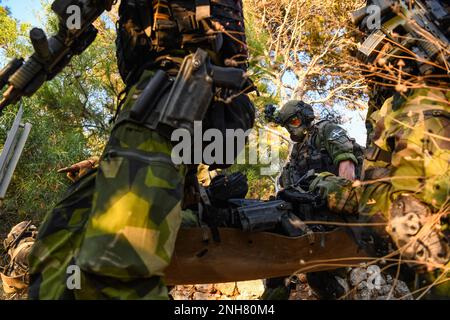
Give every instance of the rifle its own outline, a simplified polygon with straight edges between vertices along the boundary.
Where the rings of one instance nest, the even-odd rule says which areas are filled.
[[[30,38],[35,52],[25,61],[23,58],[16,58],[9,62],[0,72],[0,90],[7,86],[0,104],[0,112],[9,105],[17,102],[24,96],[28,97],[35,93],[45,82],[54,78],[71,60],[73,56],[78,55],[85,51],[95,39],[98,31],[92,24],[105,10],[109,11],[116,0],[56,0],[51,7],[53,11],[57,14],[59,21],[59,28],[56,34],[48,38],[43,30],[39,28],[33,28],[30,32]],[[72,19],[78,19],[79,25],[72,26]],[[79,17],[75,17],[71,12],[77,12],[81,13]]]
[[[448,65],[450,62],[450,56],[448,53],[450,49],[450,41],[441,30],[444,30],[449,27],[448,14],[445,13],[443,1],[435,0],[431,0],[424,2],[419,0],[415,0],[413,4],[403,0],[399,1],[389,0],[373,0],[371,3],[380,9],[380,15],[388,15],[390,10],[396,13],[396,15],[384,23],[370,34],[358,50],[360,55],[367,59],[374,53],[385,38],[390,38],[395,39],[395,34],[398,27],[402,27],[409,35],[402,37],[401,46],[394,49],[389,56],[394,56],[401,55],[402,48],[407,48],[411,43],[415,44],[416,51],[416,55],[420,57],[426,57],[429,59],[436,59],[441,65]],[[351,19],[354,24],[359,24],[364,20],[369,13],[365,7],[356,11],[351,14]],[[434,43],[430,41],[419,40],[426,31],[430,34],[440,43]],[[432,66],[423,63],[420,67],[423,74]]]
[[[282,125],[282,122],[279,116],[279,111],[277,106],[273,104],[266,104],[264,110],[264,116],[266,121],[271,122],[272,122],[278,125]]]
[[[326,208],[326,205],[319,195],[306,192],[299,188],[289,187],[280,191],[274,199],[267,201],[252,199],[244,199],[246,192],[239,194],[243,197],[237,198],[232,197],[237,194],[231,190],[238,190],[238,185],[245,184],[242,180],[246,177],[240,174],[233,174],[230,179],[218,179],[209,187],[206,190],[209,200],[209,205],[208,216],[204,216],[202,222],[206,223],[217,234],[217,227],[230,227],[239,229],[246,232],[259,232],[263,231],[272,232],[294,237],[328,230],[320,225],[314,225],[309,227],[303,222],[311,220],[328,221],[338,218],[335,215],[329,214]],[[228,199],[224,198],[229,195]],[[305,177],[309,177],[308,173]]]

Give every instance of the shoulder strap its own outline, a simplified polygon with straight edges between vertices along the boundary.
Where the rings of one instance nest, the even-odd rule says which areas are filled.
[[[304,143],[295,143],[292,148],[291,154],[291,158],[293,159],[297,159],[301,149],[303,147]]]
[[[320,147],[322,149],[326,149],[324,141],[325,139],[323,132],[324,132],[323,128],[328,124],[331,123],[327,120],[321,120],[316,124],[316,128],[317,136],[319,137]]]
[[[195,0],[196,10],[196,20],[199,21],[208,18],[210,18],[211,15],[210,2],[209,0]]]

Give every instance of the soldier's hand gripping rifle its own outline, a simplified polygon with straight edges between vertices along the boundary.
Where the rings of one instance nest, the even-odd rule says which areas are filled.
[[[105,10],[109,11],[116,0],[56,0],[52,5],[52,10],[57,14],[59,21],[59,28],[56,34],[48,39],[42,29],[34,28],[30,31],[30,38],[35,51],[25,62],[22,58],[15,58],[0,71],[0,90],[7,86],[0,104],[0,113],[5,107],[18,101],[24,96],[31,96],[47,81],[52,79],[68,64],[73,56],[81,54],[96,38],[97,30],[92,24]]]

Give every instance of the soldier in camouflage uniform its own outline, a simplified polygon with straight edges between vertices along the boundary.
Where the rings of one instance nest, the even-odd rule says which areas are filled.
[[[276,122],[286,128],[290,134],[290,138],[294,142],[289,161],[283,169],[279,181],[280,185],[285,188],[299,183],[302,177],[306,176],[309,170],[313,170],[317,173],[329,172],[351,180],[359,176],[362,163],[362,149],[353,139],[349,138],[345,130],[336,124],[328,120],[324,120],[314,123],[315,116],[312,106],[301,101],[293,100],[286,103],[276,115]],[[309,284],[321,299],[334,299],[346,293],[336,279],[337,272],[321,272],[307,273],[307,279]],[[264,298],[287,298],[286,278],[273,278],[266,281],[267,290]]]
[[[38,299],[168,299],[167,289],[163,281],[164,271],[170,262],[181,221],[181,203],[187,165],[174,165],[171,158],[173,145],[169,137],[174,128],[160,127],[153,129],[141,121],[132,120],[130,116],[132,108],[148,83],[155,77],[157,69],[165,71],[169,79],[160,90],[162,95],[153,103],[155,110],[160,110],[184,58],[199,48],[206,50],[212,62],[225,68],[232,66],[245,70],[247,66],[247,52],[241,0],[185,1],[147,1],[127,0],[120,3],[119,13],[117,47],[119,70],[127,85],[127,95],[97,169],[92,169],[72,185],[63,199],[46,217],[39,231],[39,236],[30,256],[30,298]],[[203,122],[204,129],[212,128],[225,129],[248,129],[253,126],[254,108],[247,95],[239,91],[217,88],[214,93],[215,98],[209,107]],[[65,284],[71,281],[68,267],[73,265],[79,267],[81,278],[81,289],[71,290]]]
[[[287,187],[295,184],[311,169],[318,173],[327,171],[351,180],[355,179],[359,174],[358,166],[363,162],[360,157],[362,154],[361,149],[353,139],[349,138],[345,130],[331,121],[325,120],[313,123],[314,117],[314,113],[312,107],[302,101],[293,100],[285,104],[280,111],[278,116],[281,123],[288,131],[292,140],[295,142],[292,149],[289,162],[283,169],[279,182],[282,187]]]
[[[419,41],[399,44],[400,39],[390,37],[386,28],[377,30],[359,47],[359,56],[369,70],[380,70],[369,75],[368,80],[378,84],[382,83],[391,90],[391,95],[376,112],[370,113],[368,121],[374,123],[374,131],[364,164],[365,173],[362,182],[356,185],[351,181],[326,173],[321,174],[310,184],[310,191],[321,193],[327,201],[329,209],[337,213],[344,213],[358,221],[374,221],[386,223],[386,227],[373,230],[379,240],[375,246],[384,246],[385,240],[392,240],[398,249],[397,254],[417,271],[416,279],[428,278],[429,284],[438,281],[431,291],[447,298],[450,296],[447,273],[443,270],[449,267],[448,220],[450,185],[450,153],[449,149],[450,123],[450,98],[448,69],[450,36],[449,17],[450,7],[442,1],[430,1],[425,5],[417,2],[409,7],[398,1],[389,2],[383,9],[384,17],[393,20],[386,21],[385,27],[395,20],[407,19],[403,30],[396,30],[406,34],[404,38],[415,38]],[[366,32],[365,20],[361,20],[361,29]],[[360,239],[362,245],[369,246],[365,239]],[[388,75],[396,72],[395,81]],[[420,290],[418,294],[426,293],[428,290]],[[420,26],[427,25],[427,31]],[[423,282],[416,281],[423,287]]]

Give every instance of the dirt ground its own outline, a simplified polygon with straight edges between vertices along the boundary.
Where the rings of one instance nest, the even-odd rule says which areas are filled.
[[[265,290],[264,284],[264,280],[255,280],[249,281],[212,284],[186,285],[181,285],[173,287],[170,292],[171,297],[175,300],[260,300]],[[317,298],[306,282],[306,277],[303,275],[297,275],[299,282],[294,290],[292,290],[290,295],[289,300],[317,300]]]

